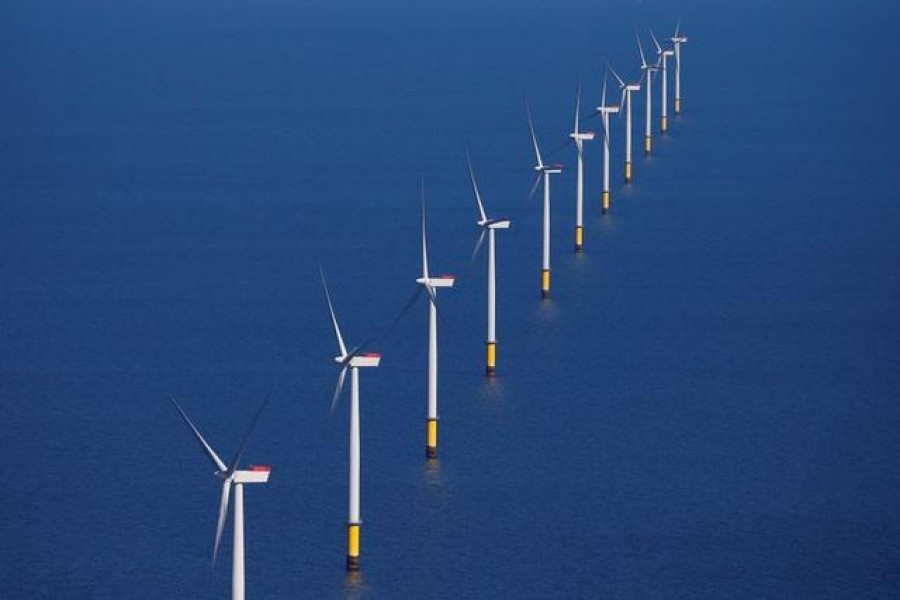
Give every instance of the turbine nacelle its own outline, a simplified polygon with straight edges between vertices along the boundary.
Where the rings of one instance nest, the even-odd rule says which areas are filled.
[[[608,106],[601,106],[596,108],[597,112],[601,113],[612,114],[618,113],[620,111],[620,107],[617,105],[612,105]]]
[[[552,165],[537,165],[534,167],[535,171],[542,173],[553,174],[561,174],[564,165],[558,164],[554,164]]]
[[[478,222],[478,226],[484,229],[506,229],[510,228],[511,222],[509,219],[502,218],[498,219],[494,219],[481,221]]]
[[[640,91],[641,87],[640,84],[629,84],[624,87],[626,92],[635,92]]]
[[[448,274],[436,277],[419,278],[415,281],[421,285],[432,288],[448,288],[453,287],[455,279],[453,275]]]
[[[272,467],[260,465],[252,465],[246,470],[238,470],[233,473],[233,483],[238,484],[244,484],[267,483]]]
[[[594,140],[595,136],[594,132],[590,131],[586,131],[582,132],[574,132],[569,134],[569,137],[577,141],[587,141]]]
[[[673,37],[669,40],[676,44],[685,43],[689,42],[687,37],[686,37]]]
[[[348,362],[347,360],[347,356],[335,356],[334,361],[339,364],[345,365],[350,368],[378,367],[382,356],[378,353],[371,352],[352,356]]]

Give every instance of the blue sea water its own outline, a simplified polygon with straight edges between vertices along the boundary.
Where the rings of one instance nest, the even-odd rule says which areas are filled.
[[[230,457],[262,396],[274,394],[247,448],[246,461],[273,465],[270,484],[246,488],[247,594],[252,598],[894,598],[900,595],[900,360],[900,229],[898,88],[893,71],[900,11],[894,2],[636,1],[323,3],[299,1],[12,2],[0,4],[0,444],[0,579],[4,598],[221,598],[230,595],[230,525],[215,569],[210,568],[219,484],[166,398],[175,393],[221,455]],[[669,35],[680,15],[689,43],[684,49],[683,111],[643,157],[643,95],[635,99],[635,183],[622,185],[624,122],[613,122],[613,211],[599,215],[599,144],[586,147],[585,254],[573,254],[575,149],[556,152],[568,171],[553,183],[553,299],[540,301],[540,201],[527,201],[533,159],[523,102],[528,99],[545,152],[566,138],[580,78],[586,107],[597,103],[604,64],[636,75],[635,27]],[[457,288],[441,294],[440,459],[424,462],[427,307],[423,302],[380,345],[382,367],[362,373],[362,572],[345,573],[347,399],[329,415],[336,348],[314,264],[322,260],[348,344],[382,332],[412,291],[419,267],[419,181],[425,175],[432,269],[466,276]],[[478,229],[463,159],[468,143],[488,210],[513,219],[513,229],[498,235],[499,373],[492,381],[484,378],[484,257],[467,269]]]

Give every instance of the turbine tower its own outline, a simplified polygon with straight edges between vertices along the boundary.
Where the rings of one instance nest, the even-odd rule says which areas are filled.
[[[583,248],[583,144],[584,141],[589,141],[594,139],[594,133],[590,131],[579,132],[581,86],[579,84],[576,96],[574,127],[573,132],[568,135],[575,143],[577,151],[577,173],[576,206],[575,245],[575,252],[581,253]]]
[[[645,154],[650,155],[652,147],[652,78],[658,69],[659,62],[653,65],[647,63],[640,39],[636,34],[641,60],[641,68],[644,73],[644,77],[646,81],[646,99],[645,106],[646,110],[645,119]]]
[[[347,571],[359,571],[360,539],[360,428],[359,401],[359,369],[379,367],[381,355],[377,353],[364,353],[363,349],[366,343],[360,345],[348,352],[341,334],[323,272],[320,265],[320,275],[340,353],[334,360],[340,367],[338,378],[331,404],[332,412],[342,391],[347,371],[351,372],[351,385],[349,444],[349,473],[348,540]]]
[[[528,109],[528,118],[530,130],[536,157],[536,162],[534,169],[538,174],[532,189],[533,191],[542,177],[544,185],[543,218],[543,242],[542,265],[542,298],[547,299],[550,293],[550,183],[551,175],[562,173],[562,165],[555,164],[551,165],[545,165],[542,160],[534,129],[532,118]]]
[[[625,106],[626,128],[626,147],[625,180],[626,183],[631,183],[632,179],[632,120],[631,116],[632,110],[632,93],[641,89],[639,84],[626,84],[611,67],[609,69],[620,84],[620,88],[622,91],[622,102]]]
[[[681,114],[681,92],[680,88],[681,74],[681,44],[688,42],[688,38],[684,36],[680,33],[680,19],[676,25],[675,34],[670,39],[674,46],[675,62],[675,87],[674,110],[676,115]]]
[[[670,49],[663,49],[660,45],[651,28],[650,34],[655,46],[658,57],[658,64],[661,64],[662,75],[661,90],[661,133],[665,134],[668,130],[667,117],[668,104],[667,103],[667,58],[674,56],[674,51]]]
[[[437,387],[438,383],[437,302],[436,294],[439,288],[451,288],[454,284],[454,278],[451,274],[434,277],[429,276],[425,216],[424,184],[422,194],[422,276],[415,281],[429,294],[429,338],[428,371],[427,433],[426,455],[427,459],[437,459],[438,410],[438,398]]]
[[[604,81],[602,91],[601,104],[595,109],[600,116],[602,128],[604,136],[603,141],[603,181],[602,204],[602,214],[608,214],[610,207],[610,173],[609,169],[610,159],[609,120],[609,115],[614,114],[619,112],[619,105],[606,105],[607,76],[604,74]]]
[[[214,474],[222,481],[222,488],[212,562],[215,563],[229,505],[231,490],[234,489],[234,516],[232,572],[232,600],[245,600],[244,524],[243,484],[267,483],[270,473],[270,466],[250,466],[246,471],[237,468],[243,454],[247,441],[268,401],[268,396],[255,414],[230,465],[226,466],[205,439],[174,397],[169,398],[215,468]]]
[[[488,238],[487,309],[486,373],[489,376],[494,376],[496,367],[496,279],[495,246],[495,231],[501,229],[508,229],[511,223],[509,219],[502,218],[492,219],[487,216],[477,185],[469,156],[467,151],[467,163],[472,187],[479,213],[479,219],[477,224],[481,231],[472,256],[473,261],[480,249],[486,234]]]

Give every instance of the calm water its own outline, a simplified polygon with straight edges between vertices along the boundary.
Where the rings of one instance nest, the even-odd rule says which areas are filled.
[[[9,1],[0,6],[0,383],[2,462],[0,577],[7,598],[224,598],[230,593],[230,527],[216,569],[209,569],[219,485],[165,397],[177,393],[220,454],[230,456],[258,402],[270,388],[275,396],[246,452],[247,462],[273,465],[271,483],[246,489],[248,598],[886,598],[899,596],[900,329],[898,92],[894,71],[900,10],[892,2],[576,2],[409,2],[361,3],[205,1],[105,2]],[[599,216],[599,144],[587,146],[586,253],[573,255],[574,179],[571,168],[554,186],[553,300],[539,301],[540,202],[526,203],[532,159],[522,99],[528,96],[547,152],[569,131],[575,86],[583,79],[586,106],[596,105],[604,62],[635,73],[634,25],[670,35],[679,13],[691,42],[684,49],[684,110],[647,160],[635,143],[635,184],[621,186],[624,122],[613,123],[613,213]],[[336,349],[315,270],[316,256],[325,264],[345,335],[351,343],[382,331],[412,290],[418,269],[418,184],[426,175],[432,268],[464,274],[477,231],[464,168],[463,144],[469,143],[488,210],[514,218],[513,230],[499,234],[499,378],[483,378],[484,261],[478,260],[464,285],[442,295],[440,462],[424,464],[426,306],[422,303],[381,347],[383,367],[362,373],[363,487],[362,574],[345,574],[347,402],[328,415]],[[643,133],[643,96],[636,99],[636,142]],[[573,167],[574,149],[553,156]]]

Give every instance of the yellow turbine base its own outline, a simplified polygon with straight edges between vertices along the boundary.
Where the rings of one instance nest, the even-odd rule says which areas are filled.
[[[350,523],[348,526],[348,545],[347,568],[350,571],[354,571],[359,570],[360,538],[360,525],[357,523]]]
[[[631,162],[626,162],[625,165],[625,181],[626,183],[630,183],[632,179],[632,167]]]
[[[645,153],[647,154],[651,154],[652,140],[651,136],[646,136],[645,139]]]
[[[608,214],[610,207],[610,191],[603,191],[602,196],[602,214]]]
[[[681,110],[681,99],[677,97],[674,101],[674,108],[675,114],[680,114]]]
[[[438,426],[437,419],[428,419],[427,424],[427,439],[426,454],[427,458],[432,459],[437,458],[437,440]]]
[[[542,269],[542,297],[545,298],[549,296],[550,290],[550,269]]]
[[[667,116],[662,116],[661,119],[661,132],[663,133],[667,133],[668,128],[667,127]]]
[[[575,252],[582,252],[583,242],[583,226],[576,226],[575,231]]]
[[[486,342],[486,371],[488,376],[493,376],[495,372],[496,364],[496,342]]]

